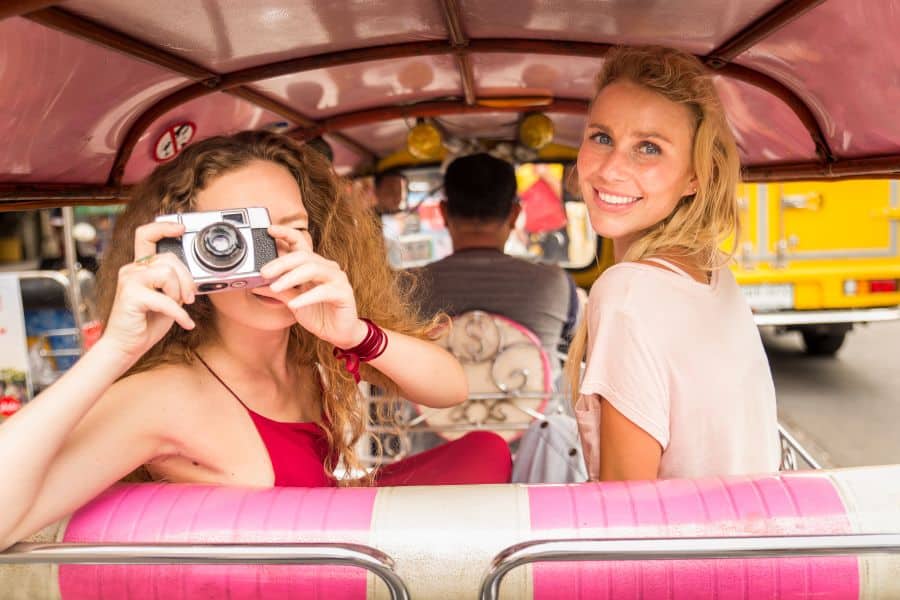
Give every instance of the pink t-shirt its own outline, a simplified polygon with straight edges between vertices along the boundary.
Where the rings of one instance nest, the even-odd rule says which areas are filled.
[[[663,450],[659,478],[693,477],[772,472],[778,471],[780,457],[774,387],[767,359],[751,312],[729,269],[715,270],[710,285],[700,283],[670,263],[653,258],[676,272],[643,263],[620,263],[606,270],[592,287],[587,311],[589,331],[586,367],[575,409],[590,478],[599,478],[600,396],[659,442]]]

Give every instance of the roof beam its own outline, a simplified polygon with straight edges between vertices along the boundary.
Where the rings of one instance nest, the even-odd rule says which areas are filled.
[[[184,87],[162,98],[147,109],[130,126],[118,150],[107,181],[108,185],[115,186],[121,183],[127,163],[140,137],[156,120],[168,112],[190,101],[217,91],[221,91],[270,78],[324,68],[352,64],[374,60],[388,60],[413,56],[444,54],[451,51],[445,42],[428,41],[351,50],[286,60],[236,71],[223,75],[213,87],[197,83]]]
[[[325,134],[333,135],[334,131],[390,120],[420,117],[434,117],[450,115],[495,113],[502,112],[522,112],[522,106],[470,105],[462,101],[436,101],[397,106],[388,106],[340,114],[320,121],[315,129],[296,132],[298,136],[306,139]],[[581,99],[556,99],[540,107],[541,111],[581,115],[586,113],[589,102]]]
[[[348,50],[292,59],[249,68],[222,75],[216,84],[195,83],[174,92],[158,101],[139,116],[129,129],[119,149],[108,179],[108,185],[115,186],[121,182],[125,167],[138,140],[153,122],[167,112],[185,103],[216,91],[222,91],[270,78],[330,67],[427,55],[441,55],[462,52],[447,45],[445,41],[424,41]],[[469,40],[465,53],[527,53],[585,57],[602,57],[612,46],[608,44],[581,42],[521,39],[475,39]],[[773,78],[747,67],[729,64],[718,70],[722,73],[762,88],[782,99],[797,115],[824,156],[830,157],[825,139],[811,110],[794,92]]]
[[[333,132],[328,135],[337,140],[343,145],[349,147],[353,152],[362,157],[367,165],[373,165],[379,158],[375,153],[359,142],[347,135],[339,132]]]
[[[238,97],[250,103],[258,106],[294,122],[303,128],[316,128],[318,124],[301,113],[288,106],[246,86],[227,89],[225,93]],[[374,163],[378,157],[370,150],[358,142],[342,134],[334,133],[333,137],[337,138],[341,143],[349,147],[357,154],[363,158],[365,162]]]
[[[242,99],[259,107],[274,113],[284,118],[295,122],[305,127],[311,127],[315,126],[315,122],[306,116],[285,104],[248,87],[241,86],[225,90],[225,93]]]
[[[0,20],[10,17],[20,16],[30,12],[46,8],[55,4],[59,4],[59,1],[35,0],[7,0],[0,4]]]
[[[171,71],[195,81],[199,81],[213,88],[220,78],[218,74],[183,58],[85,18],[58,8],[45,8],[41,10],[30,12],[24,17],[37,23],[98,45]]]
[[[26,16],[35,22],[135,58],[169,70],[199,82],[211,90],[222,88],[226,92],[292,121],[303,128],[316,125],[313,121],[294,109],[263,94],[244,86],[233,86],[234,80],[220,87],[221,76],[196,64],[90,20],[57,8],[45,8],[37,11],[33,6]],[[357,142],[344,136],[337,136],[367,161],[374,161],[377,157],[369,150]],[[183,102],[202,95],[201,89],[194,87],[178,97]],[[124,164],[114,163],[115,178],[109,178],[112,186],[119,182],[124,173]],[[165,108],[164,113],[178,105],[167,104],[159,108]]]
[[[838,160],[825,164],[817,162],[801,162],[772,165],[747,166],[742,168],[742,177],[744,181],[750,182],[822,179],[834,180],[864,177],[873,178],[895,178],[900,177],[900,154],[894,154]]]
[[[378,49],[366,49],[364,57],[356,50],[291,60],[237,71],[223,77],[207,69],[131,37],[59,8],[32,9],[39,3],[20,0],[13,3],[33,21],[167,69],[200,82],[208,88],[232,90],[233,94],[293,121],[303,127],[308,128],[314,125],[309,118],[285,105],[248,88],[232,89],[242,84],[289,72],[300,72],[330,65],[347,64],[368,60],[398,58],[409,55],[403,45],[385,46]],[[456,0],[442,0],[441,5],[444,11],[452,47],[484,52],[501,51],[537,51],[581,56],[603,54],[609,45],[573,42],[565,43],[534,40],[477,40],[475,49],[463,30],[461,13]],[[707,57],[707,62],[759,39],[819,4],[824,0],[789,0],[769,12]],[[788,104],[807,128],[820,154],[825,158],[831,158],[830,150],[815,119],[796,95],[784,93],[785,88],[770,78],[762,79],[749,69],[742,73],[743,80],[766,89]],[[466,52],[456,52],[456,59],[467,104],[474,105],[476,101],[474,78],[470,58]],[[426,49],[415,43],[416,55],[447,48],[427,42]],[[374,159],[374,154],[348,138],[351,146],[368,160]],[[181,96],[202,96],[201,90],[195,89]],[[122,180],[120,174],[116,179],[111,172],[109,183],[114,185]],[[124,165],[114,164],[115,173],[124,173]],[[736,73],[739,69],[730,67],[729,72]]]
[[[705,62],[710,68],[717,69],[733,60],[739,55],[754,45],[825,1],[826,0],[786,0],[778,5],[744,28],[706,55]]]
[[[382,61],[419,56],[448,54],[452,49],[443,41],[432,41],[411,42],[363,48],[359,48],[290,59],[243,69],[223,75],[219,89],[258,82],[262,80],[314,70],[375,61]]]
[[[27,183],[0,183],[0,212],[24,210],[50,207],[49,201],[58,202],[53,206],[78,205],[118,204],[126,200],[130,193],[130,186],[115,188],[92,184]]]
[[[817,155],[825,162],[834,162],[834,156],[817,120],[807,104],[795,93],[779,82],[756,71],[731,63],[735,58],[756,44],[824,2],[824,0],[785,0],[711,51],[703,59],[706,65],[710,68],[731,74],[741,71],[743,75],[742,80],[767,90],[781,99],[794,111],[809,133],[815,146]]]
[[[816,117],[808,105],[796,94],[786,86],[777,80],[758,71],[733,63],[729,63],[719,68],[717,72],[749,84],[757,88],[762,89],[778,98],[788,106],[798,118],[809,134],[816,148],[816,153],[823,162],[830,162],[834,160],[834,156]]]
[[[468,105],[475,105],[477,102],[476,89],[474,78],[474,72],[470,55],[464,52],[460,52],[455,55],[455,59],[465,100]]]
[[[131,124],[118,149],[107,180],[107,186],[115,187],[119,185],[123,178],[128,160],[143,133],[159,118],[168,112],[193,100],[213,92],[202,84],[195,83],[166,96],[159,100],[146,110]]]
[[[465,31],[462,14],[457,0],[441,0],[440,2],[449,36],[450,46],[458,51],[455,55],[455,60],[466,104],[473,105],[477,102],[474,74],[471,58],[465,50],[469,43],[469,39]]]
[[[462,14],[457,0],[440,0],[440,4],[449,35],[450,44],[454,47],[465,47],[468,42],[468,37],[464,29]]]
[[[893,154],[838,160],[828,165],[816,162],[803,162],[772,165],[747,166],[742,169],[743,181],[750,182],[805,180],[829,180],[865,177],[870,178],[900,178],[900,154]],[[26,210],[54,206],[115,204],[127,201],[132,187],[112,188],[108,186],[87,184],[77,185],[65,184],[14,183],[0,185],[0,212]],[[473,112],[474,107],[458,104],[461,111]]]

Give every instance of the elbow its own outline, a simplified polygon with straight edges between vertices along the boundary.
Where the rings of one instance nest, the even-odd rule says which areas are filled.
[[[427,390],[423,389],[418,399],[413,401],[428,407],[440,409],[453,407],[463,403],[468,399],[468,384],[461,366],[457,364],[455,368],[438,376]],[[414,399],[410,394],[409,399]]]
[[[468,398],[468,385],[466,380],[463,376],[460,383],[456,388],[455,392],[452,396],[448,406],[456,406],[465,402]]]
[[[461,404],[467,400],[469,393],[467,377],[460,363],[454,359],[456,366],[453,380],[455,385],[448,386],[451,390],[447,406],[455,406]]]
[[[469,390],[466,374],[460,362],[451,353],[445,353],[448,359],[440,369],[434,373],[435,377],[433,381],[440,384],[429,386],[431,399],[421,403],[434,408],[447,408],[459,405],[468,400]]]

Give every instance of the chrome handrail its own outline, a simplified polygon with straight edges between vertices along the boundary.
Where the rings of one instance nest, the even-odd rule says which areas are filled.
[[[793,453],[798,454],[802,460],[808,464],[811,469],[819,470],[823,468],[820,463],[814,459],[808,450],[802,446],[798,440],[783,426],[779,422],[778,429],[782,451],[782,461],[781,470],[797,470],[796,459]],[[786,451],[788,453],[786,458],[785,456]]]
[[[900,553],[900,533],[885,534],[855,534],[833,535],[666,538],[594,539],[565,539],[535,540],[510,546],[496,555],[482,581],[480,596],[481,600],[494,600],[498,598],[502,578],[514,568],[536,562],[664,560],[730,559],[737,558],[773,558],[795,556],[819,556]]]
[[[76,329],[78,330],[78,344],[80,350],[84,351],[84,340],[82,333],[84,326],[82,299],[80,284],[78,277],[77,251],[73,235],[74,221],[74,207],[66,206],[61,209],[64,229],[63,240],[64,259],[69,282],[67,293],[72,304],[72,313]]]
[[[65,564],[252,564],[341,565],[358,567],[373,573],[385,583],[393,600],[409,600],[409,589],[394,569],[394,561],[390,556],[377,549],[365,545],[345,543],[270,543],[266,544],[238,543],[63,543],[57,544],[19,543],[0,553],[0,564],[60,563]]]

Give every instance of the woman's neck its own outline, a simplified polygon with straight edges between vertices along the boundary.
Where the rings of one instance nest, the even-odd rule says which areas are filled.
[[[613,257],[615,264],[623,261],[625,256],[636,238],[632,236],[627,237],[617,238],[612,240],[613,248]]]
[[[279,379],[288,378],[288,346],[290,330],[274,331],[263,331],[244,326],[238,323],[229,322],[226,327],[217,323],[215,337],[201,346],[200,350],[203,355],[210,354],[234,364],[238,364],[245,370],[251,373],[265,373]]]
[[[665,248],[652,253],[655,257],[669,261],[682,269],[695,280],[701,283],[709,284],[712,280],[711,272],[698,254],[689,252],[683,248]],[[634,240],[633,238],[620,238],[613,240],[613,252],[614,262],[618,263],[623,261]]]

